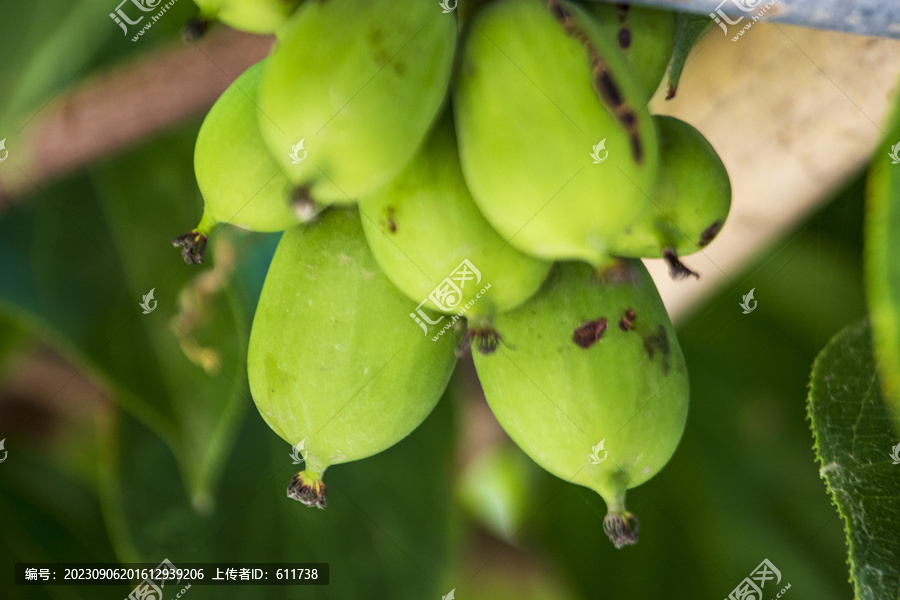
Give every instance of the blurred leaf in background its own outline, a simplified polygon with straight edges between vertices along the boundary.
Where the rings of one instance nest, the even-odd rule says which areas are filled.
[[[180,0],[169,9],[138,42],[132,42],[109,16],[117,7],[118,0],[35,0],[30,2],[10,2],[3,5],[4,21],[12,25],[5,28],[0,39],[0,82],[0,139],[10,137],[6,147],[14,153],[20,130],[50,102],[58,97],[63,90],[78,84],[88,74],[108,64],[121,61],[133,53],[147,52],[157,43],[177,39],[182,25],[198,11],[191,0]]]
[[[818,357],[812,370],[808,407],[821,474],[828,486],[846,529],[851,575],[857,600],[896,600],[900,595],[900,468],[900,444],[893,433],[891,411],[883,401],[878,373],[872,350],[872,331],[867,319],[844,330],[829,343]]]
[[[207,369],[187,359],[178,340],[188,334],[179,325],[178,293],[197,272],[181,262],[167,242],[169,224],[191,219],[197,203],[191,164],[194,130],[163,138],[100,169],[92,181],[85,177],[44,191],[0,219],[0,270],[8,274],[0,288],[0,301],[83,363],[83,368],[114,389],[115,399],[157,431],[171,445],[196,506],[208,508],[222,453],[235,429],[237,412],[246,395],[243,340],[236,334],[241,328],[234,310],[209,311],[215,320],[203,332],[190,336],[189,347],[214,348],[213,368]],[[154,288],[158,307],[145,315],[138,304]],[[152,172],[154,177],[139,180],[138,173]]]
[[[160,440],[138,422],[125,416],[105,433],[103,504],[117,545],[142,560],[155,561],[167,556],[173,563],[225,561],[270,562],[330,562],[330,586],[249,587],[227,592],[245,598],[393,598],[414,600],[439,596],[444,570],[451,560],[452,518],[448,473],[452,449],[452,400],[445,398],[431,417],[407,439],[387,451],[369,459],[335,467],[328,472],[329,504],[327,510],[312,510],[286,498],[286,489],[295,469],[289,455],[290,448],[275,436],[255,412],[244,423],[243,430],[227,459],[227,474],[220,488],[215,512],[206,517],[195,512],[179,486],[173,484],[174,461]],[[191,587],[191,595],[200,598],[222,598],[221,587]]]
[[[900,173],[895,165],[900,162],[900,98],[897,98],[892,119],[891,127],[873,158],[867,189],[866,242],[865,247],[867,292],[875,355],[878,360],[884,400],[893,407],[893,423],[896,433],[900,436],[900,259]]]

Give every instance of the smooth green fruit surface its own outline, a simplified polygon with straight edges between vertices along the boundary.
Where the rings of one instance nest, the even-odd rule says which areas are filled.
[[[350,203],[384,185],[401,172],[424,139],[445,98],[456,44],[457,26],[454,14],[443,14],[434,0],[332,0],[305,3],[278,34],[279,41],[270,58],[260,89],[260,128],[273,155],[281,162],[292,181],[306,189],[310,200],[318,204]]]
[[[643,483],[659,472],[675,452],[685,425],[688,406],[688,379],[683,356],[671,323],[650,276],[639,260],[624,261],[619,270],[628,275],[613,283],[597,284],[591,266],[581,263],[558,263],[540,292],[518,308],[497,317],[496,326],[502,331],[508,346],[491,355],[474,354],[475,365],[490,408],[507,433],[534,461],[556,476],[593,489],[603,497],[610,509],[603,526],[617,546],[636,542],[637,522],[624,506],[625,491]]]
[[[301,0],[194,0],[201,12],[201,18],[210,21],[219,21],[236,29],[252,33],[264,34],[273,33],[283,25],[298,5]]]
[[[448,332],[447,338],[433,343],[410,318],[410,302],[384,276],[368,249],[356,209],[331,209],[314,225],[301,226],[285,231],[268,272],[254,319],[248,353],[249,382],[255,404],[268,425],[291,446],[304,441],[306,470],[297,476],[289,489],[290,496],[307,504],[324,507],[324,488],[320,475],[331,465],[361,459],[385,450],[411,433],[432,410],[447,384],[456,361],[457,332]]]
[[[402,174],[386,188],[360,200],[363,227],[371,249],[381,267],[394,284],[412,300],[434,310],[448,314],[456,314],[463,309],[470,320],[489,320],[496,312],[508,310],[524,301],[534,293],[545,279],[551,263],[527,256],[506,243],[482,216],[471,197],[460,169],[452,120],[448,116],[442,119],[424,146]]]
[[[666,258],[673,278],[680,278],[694,273],[681,264],[678,257],[696,252],[707,246],[716,236],[724,225],[731,205],[731,189],[729,177],[724,165],[712,146],[698,130],[681,120],[666,116],[654,116],[659,139],[660,155],[659,175],[652,196],[652,203],[636,222],[611,243],[611,252],[616,255],[629,257]]]
[[[610,39],[615,41],[630,71],[640,84],[646,103],[653,96],[664,76],[673,52],[675,24],[674,12],[624,4],[610,4],[602,2],[590,2],[585,5],[595,18],[601,31]]]
[[[290,206],[292,185],[269,153],[259,133],[257,121],[256,93],[265,60],[251,67],[228,88],[209,111],[198,134],[194,157],[195,176],[204,200],[204,211],[201,221],[194,231],[175,240],[175,244],[182,246],[185,260],[191,263],[202,262],[207,237],[217,223],[226,223],[249,230],[263,232],[280,231],[299,223]]]
[[[620,53],[600,30],[594,19],[578,6],[562,0],[497,0],[475,16],[464,48],[454,100],[462,168],[476,204],[501,236],[525,253],[548,259],[582,259],[597,265],[606,260],[609,240],[630,225],[645,208],[656,177],[657,145],[652,120],[646,110],[640,85],[628,72]]]

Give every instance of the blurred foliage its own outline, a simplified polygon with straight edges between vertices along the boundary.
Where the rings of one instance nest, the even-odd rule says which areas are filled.
[[[151,29],[134,43],[108,15],[116,10],[121,0],[33,0],[29,2],[4,2],[2,12],[5,26],[0,37],[0,54],[3,58],[0,71],[0,135],[11,138],[6,148],[13,148],[17,134],[46,104],[56,98],[67,88],[76,84],[88,74],[114,62],[119,62],[130,54],[148,51],[157,43],[178,38],[183,23],[197,14],[196,6],[189,0],[177,1]],[[122,9],[128,13],[136,10],[130,1]],[[135,24],[130,30],[136,31],[141,27]]]
[[[86,178],[49,189],[0,219],[0,271],[8,274],[0,290],[0,301],[73,355],[89,371],[111,387],[122,404],[156,430],[172,446],[195,502],[201,507],[210,503],[217,468],[236,425],[235,418],[246,389],[242,370],[246,345],[235,333],[242,324],[231,309],[208,310],[208,322],[197,324],[198,331],[185,332],[183,320],[178,320],[178,293],[197,272],[177,260],[178,256],[167,244],[173,223],[189,221],[196,201],[191,167],[193,130],[157,141],[102,168],[96,176],[96,187]],[[178,340],[187,337],[187,346],[216,349],[212,377],[207,370],[185,358]],[[140,297],[155,288],[157,309],[144,316],[139,307]],[[155,176],[137,185],[133,177],[148,168]]]
[[[273,434],[256,413],[245,421],[240,435],[227,457],[227,474],[219,489],[215,512],[207,516],[196,513],[180,487],[172,483],[175,464],[159,438],[135,420],[123,415],[104,435],[105,441],[102,500],[117,547],[130,549],[128,559],[155,562],[167,556],[173,563],[225,561],[266,562],[330,562],[330,586],[248,587],[226,592],[243,598],[382,598],[417,599],[437,596],[444,567],[451,559],[450,483],[445,474],[450,470],[452,443],[452,404],[446,399],[415,433],[393,448],[366,461],[337,466],[327,472],[329,507],[324,511],[307,508],[285,497],[287,485],[296,469],[290,458],[290,447]],[[224,588],[192,586],[191,598],[221,598]]]
[[[900,172],[895,164],[900,161],[900,97],[897,98],[891,125],[882,144],[875,152],[867,189],[866,240],[865,248],[866,270],[866,280],[875,355],[879,363],[884,398],[893,408],[895,431],[900,435],[900,259]]]
[[[847,328],[834,338],[816,360],[811,376],[808,409],[821,469],[820,473],[827,483],[846,528],[852,577],[857,600],[895,600],[900,597],[900,470],[894,468],[889,449],[895,449],[891,413],[883,401],[872,350],[872,330],[867,320]],[[896,452],[900,455],[900,443],[896,443]]]
[[[511,442],[486,449],[462,472],[457,485],[457,495],[459,503],[473,519],[501,539],[512,539],[526,518],[529,505],[528,500],[531,488],[538,476],[536,465]]]

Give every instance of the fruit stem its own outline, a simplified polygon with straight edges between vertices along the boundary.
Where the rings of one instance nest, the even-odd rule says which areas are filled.
[[[625,508],[625,491],[609,494],[603,494],[608,510],[603,522],[603,529],[616,548],[620,548],[626,545],[636,544],[638,539],[639,525],[638,519]]]
[[[615,512],[609,511],[605,517],[603,523],[603,527],[604,531],[617,549],[627,545],[637,544],[639,528],[639,521],[633,514],[627,511],[621,511]]]
[[[208,237],[217,221],[207,213],[205,211],[197,227],[190,232],[177,237],[172,241],[173,247],[182,247],[182,256],[186,263],[191,264],[199,264],[203,263]]]
[[[470,320],[468,326],[464,342],[465,345],[471,345],[474,341],[474,346],[481,354],[488,355],[494,353],[499,346],[503,339],[493,326],[490,320],[482,320],[476,321]]]
[[[665,260],[669,267],[670,277],[674,280],[682,280],[690,276],[692,276],[699,279],[699,274],[686,267],[680,260],[675,250],[667,247],[662,249],[662,258]]]
[[[212,23],[212,20],[199,16],[188,20],[183,27],[181,33],[183,40],[187,42],[197,41],[205,35]]]
[[[303,223],[309,223],[321,213],[324,208],[311,197],[310,189],[306,186],[302,186],[295,189],[292,194],[291,205],[294,214],[299,221]]]
[[[322,480],[320,473],[309,471],[302,471],[294,475],[287,489],[287,496],[304,504],[309,507],[316,507],[321,509],[325,509],[327,505],[326,486]]]

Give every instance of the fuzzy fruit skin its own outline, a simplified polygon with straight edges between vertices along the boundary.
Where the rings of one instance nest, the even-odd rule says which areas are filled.
[[[472,195],[485,217],[506,240],[525,253],[547,259],[582,259],[598,266],[606,260],[609,239],[632,223],[649,202],[648,196],[656,177],[657,153],[655,131],[639,85],[628,72],[619,53],[583,8],[563,0],[496,0],[475,16],[464,47],[454,98],[462,168]],[[608,155],[597,165],[590,156],[594,146],[604,140]],[[613,83],[604,87],[604,75]],[[613,104],[611,95],[621,100]]]
[[[200,9],[202,18],[211,21],[219,21],[233,28],[250,33],[265,34],[274,33],[286,22],[301,0],[193,0]]]
[[[671,57],[674,43],[675,21],[673,12],[633,5],[609,4],[601,2],[589,2],[584,5],[594,17],[599,27],[609,39],[614,40],[631,72],[640,84],[646,103],[653,96],[663,79]]]
[[[446,386],[456,361],[457,332],[449,331],[450,340],[430,341],[409,317],[410,301],[396,290],[380,270],[367,247],[356,207],[328,210],[316,224],[295,227],[284,233],[268,272],[253,322],[248,354],[248,376],[254,403],[269,426],[291,446],[306,440],[305,472],[296,479],[308,489],[321,482],[321,474],[331,465],[365,458],[387,449],[411,433],[432,410]]]
[[[480,282],[474,279],[465,284],[456,309],[444,311],[429,299],[424,306],[436,311],[454,314],[469,302],[475,301],[465,313],[466,318],[489,320],[495,313],[511,309],[534,294],[546,277],[552,263],[527,256],[506,243],[482,216],[471,197],[460,169],[452,120],[449,115],[441,119],[426,143],[401,175],[387,187],[359,200],[363,226],[370,247],[382,269],[396,286],[417,304],[427,298],[466,259],[482,274]],[[488,282],[492,286],[479,298],[475,298]]]
[[[652,195],[652,203],[638,221],[612,242],[611,251],[614,255],[629,257],[660,258],[666,248],[672,249],[680,256],[696,252],[709,244],[724,224],[730,209],[731,199],[731,184],[724,165],[711,145],[697,129],[681,120],[666,116],[653,116],[658,134],[661,158],[658,179]]]
[[[630,275],[616,283],[598,283],[592,279],[593,269],[584,263],[558,263],[540,292],[521,306],[496,318],[496,326],[503,331],[507,346],[493,355],[474,354],[475,365],[489,406],[507,433],[535,462],[556,476],[593,489],[605,499],[612,517],[634,518],[624,508],[624,491],[644,483],[663,468],[675,451],[685,427],[689,392],[685,363],[671,323],[650,276],[640,261],[628,260],[623,267]],[[595,465],[589,454],[600,441],[605,440],[605,460]],[[598,340],[584,335],[585,329],[602,332]],[[605,319],[605,328],[584,325]],[[581,345],[572,336],[579,330]]]
[[[259,92],[260,128],[269,148],[294,183],[308,190],[310,199],[318,204],[351,203],[391,181],[406,165],[424,139],[446,96],[456,44],[457,26],[455,15],[442,13],[433,0],[330,0],[304,3],[278,34],[278,44],[271,55]],[[289,153],[302,139],[307,156],[295,165]]]
[[[257,122],[256,92],[266,61],[262,61],[247,70],[225,91],[208,113],[198,134],[194,156],[194,166],[198,184],[205,202],[204,219],[234,225],[248,230],[264,232],[280,231],[299,223],[290,208],[291,182],[280,172],[281,168],[270,155],[259,133]]]

